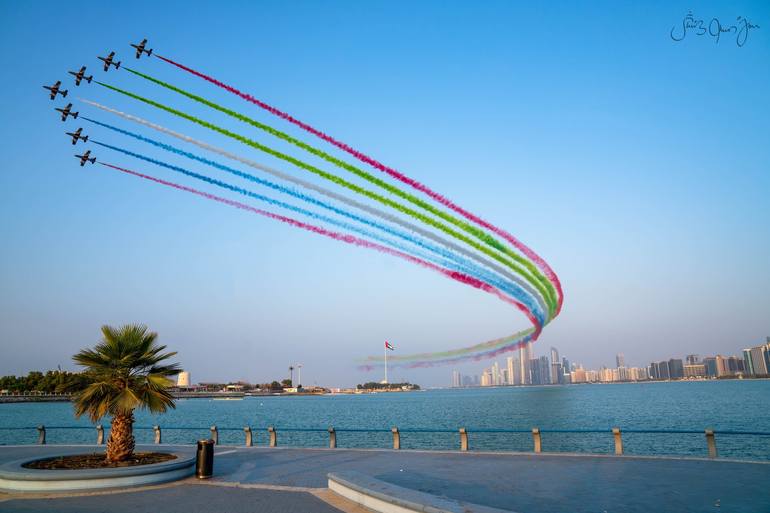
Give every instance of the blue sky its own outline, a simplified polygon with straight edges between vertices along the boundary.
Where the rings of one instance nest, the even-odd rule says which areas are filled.
[[[770,335],[770,202],[770,6],[764,2],[704,2],[692,12],[696,17],[731,21],[741,14],[757,25],[742,48],[725,36],[720,42],[692,35],[676,43],[668,35],[693,5],[681,2],[553,3],[539,6],[510,2],[224,2],[134,2],[121,5],[87,2],[0,3],[2,136],[4,164],[0,173],[0,311],[1,375],[71,365],[69,356],[96,341],[102,323],[143,322],[158,331],[196,381],[222,379],[262,381],[285,375],[289,363],[304,363],[304,384],[348,385],[380,377],[355,370],[354,359],[380,352],[384,338],[404,352],[442,350],[502,336],[527,325],[519,313],[486,295],[387,256],[353,248],[97,167],[79,168],[63,131],[81,125],[96,138],[147,152],[141,145],[76,122],[60,123],[40,86],[61,79],[72,96],[96,100],[150,119],[269,164],[292,170],[241,146],[93,85],[74,88],[66,70],[85,65],[101,80],[136,91],[248,133],[247,128],[122,72],[103,73],[95,56],[114,49],[123,62],[299,136],[297,131],[246,103],[154,59],[135,61],[128,43],[147,36],[154,50],[211,74],[285,110],[414,177],[517,236],[544,257],[560,275],[566,295],[564,310],[535,345],[538,355],[555,345],[569,359],[594,367],[612,363],[618,351],[633,365],[689,353],[732,354]],[[448,383],[451,368],[395,371],[391,376],[430,385]],[[189,184],[173,174],[91,147],[98,158]],[[463,372],[478,373],[482,363],[459,367]],[[98,117],[92,108],[75,104],[82,114]]]

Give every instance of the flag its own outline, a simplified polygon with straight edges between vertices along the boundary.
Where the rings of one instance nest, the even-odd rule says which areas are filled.
[[[385,348],[392,351],[393,349],[394,351],[394,346],[387,341],[385,341]]]

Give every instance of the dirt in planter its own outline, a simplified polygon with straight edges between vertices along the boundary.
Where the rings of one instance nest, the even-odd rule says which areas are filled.
[[[42,459],[29,462],[22,465],[24,468],[50,470],[75,470],[124,467],[153,464],[176,459],[175,455],[165,453],[147,452],[137,452],[129,459],[125,461],[117,463],[108,463],[105,459],[104,453],[98,453],[71,455]]]

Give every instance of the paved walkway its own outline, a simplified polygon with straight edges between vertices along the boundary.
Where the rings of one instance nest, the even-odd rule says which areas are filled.
[[[50,500],[16,499],[0,502],[0,511],[127,511],[234,512],[282,512],[323,513],[338,511],[322,498],[328,472],[355,470],[400,486],[473,503],[525,513],[640,513],[693,512],[766,513],[770,511],[770,464],[680,459],[572,455],[436,452],[336,449],[246,448],[218,447],[215,462],[215,477],[205,484],[192,481],[161,489],[106,495]],[[19,450],[0,447],[0,462]],[[342,511],[353,511],[345,503],[333,504]]]

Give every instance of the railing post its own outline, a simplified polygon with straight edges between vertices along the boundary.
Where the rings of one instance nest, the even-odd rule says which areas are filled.
[[[247,427],[244,427],[245,437],[245,446],[248,447],[252,447],[253,445],[253,441],[251,428],[249,426],[245,426]]]
[[[400,433],[398,428],[394,426],[391,430],[393,435],[393,449],[396,450],[400,450]]]
[[[621,432],[620,428],[612,428],[612,432],[614,437],[615,453],[617,455],[623,455],[623,444],[622,439]]]
[[[335,428],[331,426],[328,428],[329,436],[329,447],[333,449],[337,447],[336,434]]]
[[[717,450],[714,431],[710,429],[706,429],[705,434],[707,442],[709,458],[717,458],[718,455]]]
[[[97,445],[101,445],[104,444],[104,429],[102,425],[101,424],[96,426],[97,434]]]
[[[161,429],[159,425],[155,425],[153,426],[154,436],[154,443],[157,444],[161,444],[162,438],[162,434]]]
[[[460,439],[460,450],[463,451],[468,451],[468,436],[466,428],[461,428],[459,429]]]
[[[46,430],[44,425],[39,425],[37,428],[39,436],[38,437],[38,444],[42,445],[46,444]]]
[[[532,428],[532,432],[534,445],[534,452],[537,453],[541,453],[542,451],[541,438],[541,434],[539,428],[535,427],[536,428]]]
[[[269,447],[276,447],[277,445],[277,433],[274,427],[269,425],[268,429],[269,437]]]
[[[216,426],[217,425],[212,425],[210,429],[211,434],[211,438],[216,446],[217,444],[218,446],[218,430]]]

